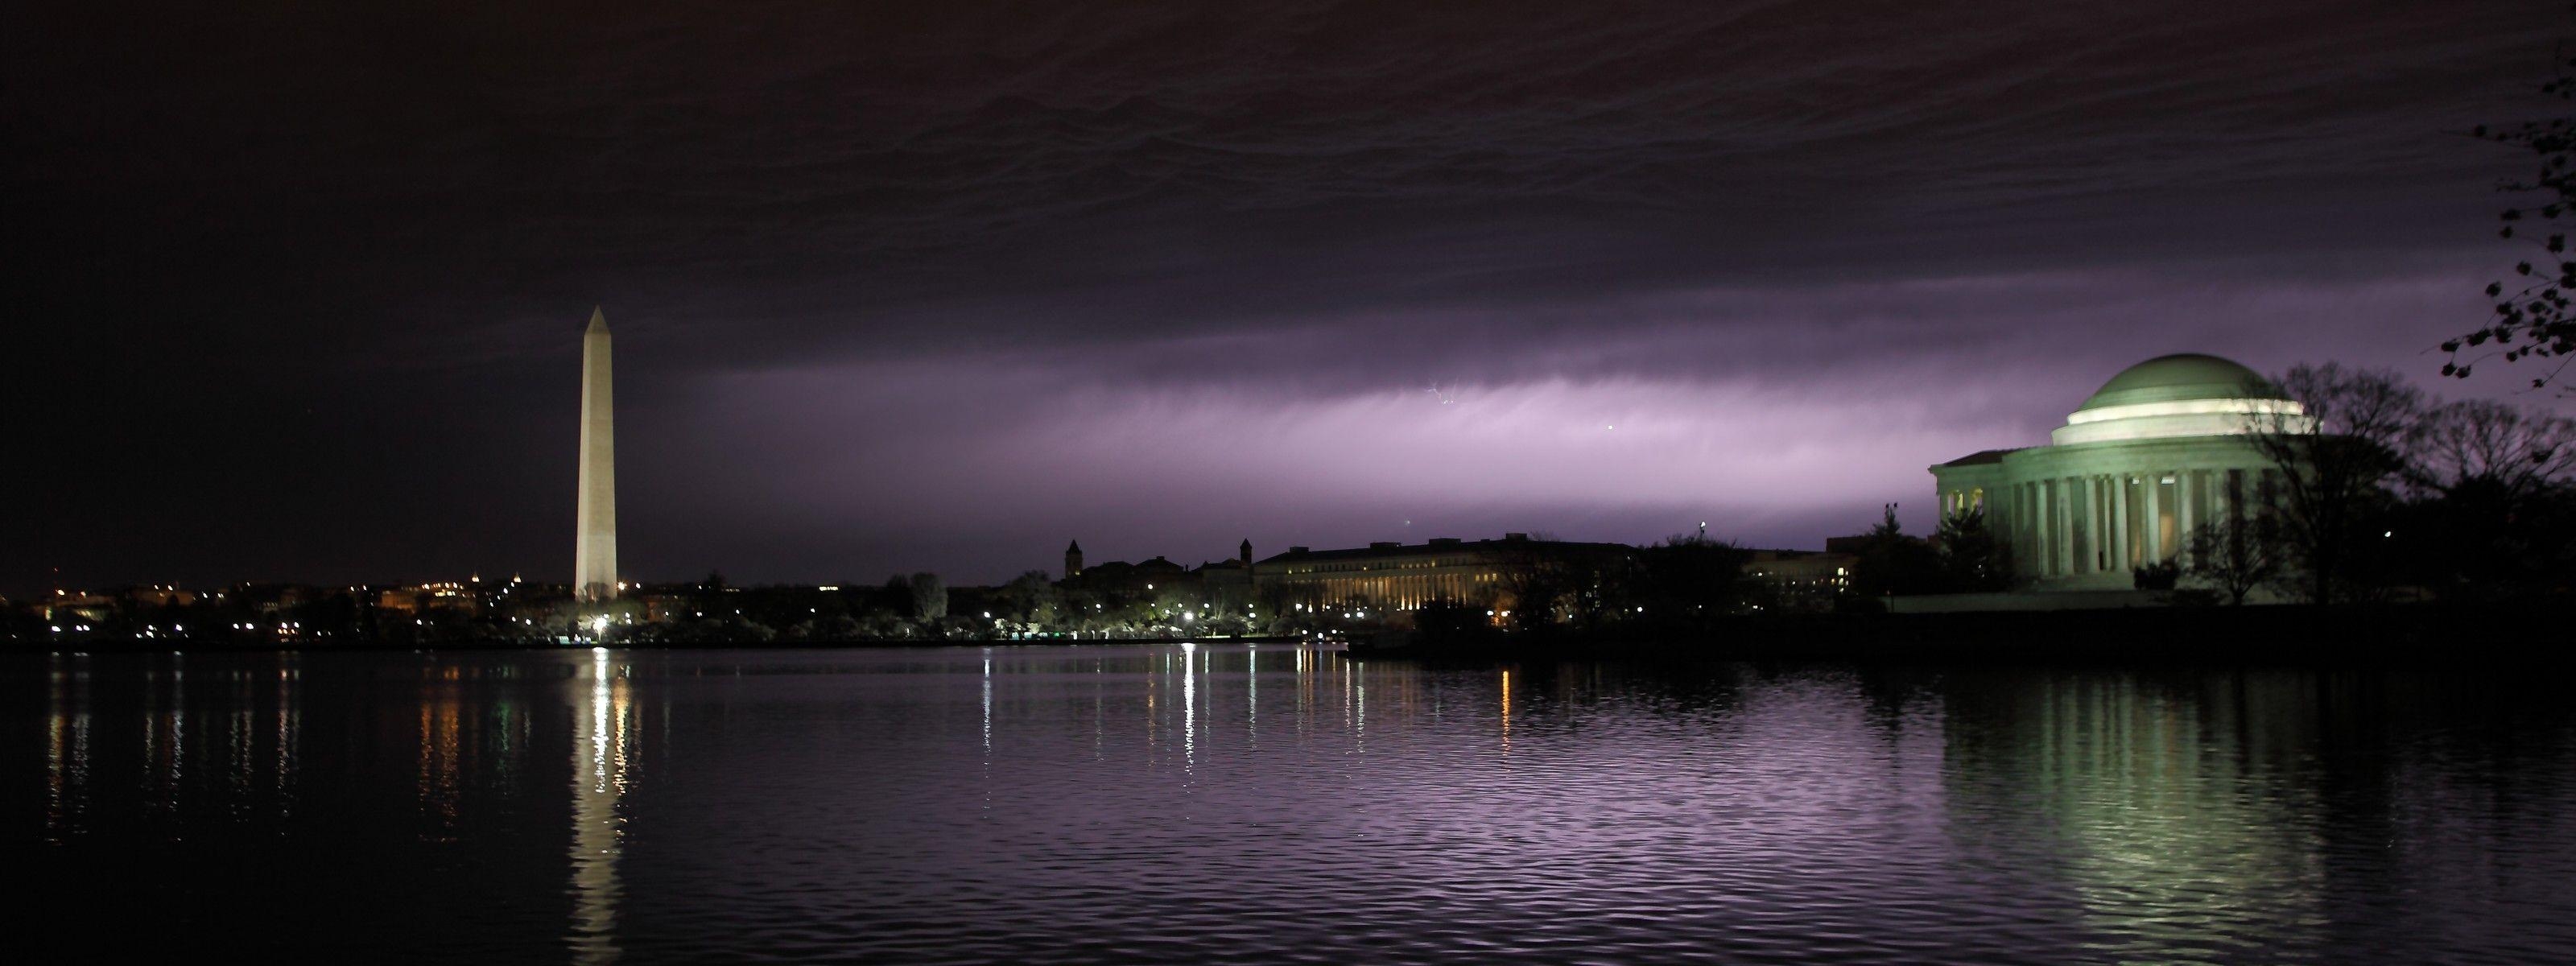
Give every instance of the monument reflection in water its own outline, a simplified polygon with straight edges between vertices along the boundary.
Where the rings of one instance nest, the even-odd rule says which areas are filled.
[[[2576,713],[2516,676],[2423,673],[1916,671],[1536,665],[1455,670],[1349,660],[1329,650],[1214,644],[839,652],[544,652],[12,657],[1,677],[27,709],[0,730],[0,793],[10,865],[44,887],[25,910],[48,960],[105,952],[264,952],[328,958],[671,962],[756,956],[894,961],[1526,961],[1751,958],[1828,961],[2566,961],[2576,930]]]
[[[594,648],[587,680],[576,680],[570,687],[576,725],[572,790],[573,833],[570,857],[575,908],[570,936],[580,962],[614,962],[619,951],[615,939],[619,885],[617,871],[623,820],[618,806],[626,790],[630,730],[628,684],[607,648]]]

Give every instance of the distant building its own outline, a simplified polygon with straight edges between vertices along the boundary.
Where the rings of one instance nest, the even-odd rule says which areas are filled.
[[[1190,570],[1159,555],[1138,563],[1112,561],[1084,567],[1077,573],[1059,582],[1064,588],[1131,596],[1147,594],[1189,580]]]
[[[2126,589],[2136,567],[2177,560],[2195,528],[2215,519],[2242,517],[2279,473],[2246,439],[2259,418],[2294,427],[2308,419],[2298,403],[2242,365],[2209,355],[2185,354],[2153,358],[2120,372],[2082,404],[2045,446],[1979,452],[1930,468],[1944,515],[1982,509],[1987,528],[2008,553],[2018,583],[2035,590]]]
[[[1078,541],[1071,541],[1064,555],[1064,563],[1063,578],[1070,579],[1081,576],[1084,570],[1084,557]]]
[[[1279,605],[1316,607],[1361,606],[1408,611],[1440,599],[1472,606],[1490,606],[1508,595],[1511,571],[1558,555],[1616,555],[1633,551],[1626,545],[1533,540],[1525,534],[1512,533],[1499,540],[1433,539],[1419,545],[1377,541],[1364,548],[1316,551],[1301,546],[1250,565],[1255,591]]]
[[[320,588],[304,585],[272,583],[244,583],[233,586],[231,593],[239,604],[262,616],[273,616],[290,612],[297,607],[321,598],[325,592]]]
[[[1231,559],[1204,563],[1191,572],[1205,586],[1214,590],[1236,589],[1248,590],[1252,583],[1252,546],[1247,538],[1240,543],[1237,556]]]
[[[199,597],[196,593],[168,585],[155,584],[130,588],[124,594],[128,601],[140,607],[188,606],[194,604]]]
[[[116,601],[113,597],[82,591],[66,591],[57,589],[51,599],[40,599],[31,605],[33,611],[42,620],[55,620],[73,617],[88,621],[105,621],[117,612]]]
[[[379,611],[407,616],[417,615],[429,611],[453,611],[473,615],[481,612],[483,601],[475,586],[454,582],[439,582],[406,587],[386,588],[376,592],[374,602]]]
[[[693,618],[697,612],[692,609],[690,601],[687,597],[673,593],[651,593],[637,596],[637,600],[642,608],[643,620],[651,624],[665,624],[685,618]]]
[[[1781,550],[1751,550],[1742,571],[1745,578],[1761,590],[1769,608],[1785,611],[1827,611],[1849,589],[1851,571],[1859,558],[1850,552]]]

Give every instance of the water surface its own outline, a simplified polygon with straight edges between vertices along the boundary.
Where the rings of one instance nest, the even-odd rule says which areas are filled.
[[[1442,670],[1293,647],[1224,644],[919,650],[40,655],[0,663],[11,713],[0,733],[0,841],[48,960],[103,950],[383,960],[1029,962],[2571,962],[2576,940],[2576,715],[2545,680],[2447,672],[2159,672],[1554,664]]]

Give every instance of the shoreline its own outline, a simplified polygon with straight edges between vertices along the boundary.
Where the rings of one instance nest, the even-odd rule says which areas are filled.
[[[1686,626],[1559,629],[1540,633],[1475,630],[1438,637],[1415,631],[1355,635],[1322,642],[1357,660],[1415,660],[1447,664],[1534,661],[1818,661],[1885,665],[1994,663],[2140,667],[2265,664],[2325,667],[2367,665],[2538,667],[2576,664],[2576,621],[2566,609],[2545,601],[2477,607],[2437,604],[2172,608],[1907,614],[1865,613],[1743,615]],[[269,653],[627,650],[631,651],[886,650],[1008,646],[1016,648],[1193,643],[1261,645],[1316,643],[1295,634],[1225,638],[1136,638],[1008,641],[871,638],[808,640],[576,643],[472,640],[419,644],[366,644],[148,640],[87,642],[87,646],[11,648],[18,654]]]
[[[0,650],[0,654],[42,655],[59,654],[229,653],[370,653],[460,651],[540,651],[583,652],[602,647],[615,651],[888,650],[975,647],[1053,647],[1195,643],[1264,644],[1290,644],[1308,640],[1288,634],[1223,638],[1113,638],[1078,640],[934,640],[914,638],[859,638],[820,640],[714,641],[672,642],[642,641],[559,643],[492,639],[440,642],[432,644],[268,642],[258,643],[172,639],[103,642],[83,647],[34,647]]]

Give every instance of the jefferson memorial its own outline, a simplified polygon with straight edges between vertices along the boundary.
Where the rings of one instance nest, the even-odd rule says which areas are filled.
[[[2240,520],[2276,480],[2278,471],[2245,437],[2259,426],[2298,430],[2308,421],[2300,406],[2245,366],[2207,354],[2176,354],[2145,360],[2115,375],[2053,431],[2050,445],[1984,451],[1931,467],[1944,516],[1981,508],[1998,545],[2009,550],[2017,584],[2033,591],[2131,588],[2133,569],[2155,563],[2178,562],[2196,528],[2221,516]]]

